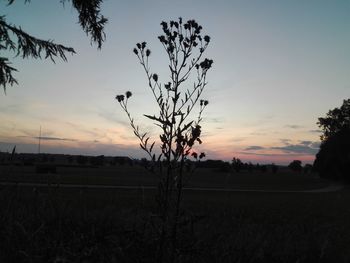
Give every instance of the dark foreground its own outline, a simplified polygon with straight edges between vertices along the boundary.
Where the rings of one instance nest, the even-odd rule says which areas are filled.
[[[350,193],[346,188],[338,192],[320,193],[274,193],[185,191],[183,223],[181,227],[176,262],[350,262]],[[0,193],[0,262],[155,262],[158,237],[158,220],[155,209],[154,190],[141,189],[135,190],[91,189],[83,188],[73,189],[57,187],[22,187],[14,186],[1,186]]]

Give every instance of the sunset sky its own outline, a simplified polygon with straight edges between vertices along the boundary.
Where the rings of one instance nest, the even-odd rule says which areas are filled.
[[[194,19],[203,26],[203,33],[211,36],[211,42],[205,56],[214,60],[213,68],[208,74],[208,85],[202,96],[210,102],[204,115],[203,128],[203,144],[199,150],[207,152],[207,158],[230,160],[234,157],[253,162],[285,164],[297,159],[311,163],[318,150],[320,133],[316,121],[331,109],[341,106],[343,99],[350,98],[350,1],[292,0],[239,1],[179,0],[120,1],[104,0],[101,13],[109,19],[106,29],[107,40],[99,51],[77,24],[77,14],[68,1],[64,6],[58,1],[37,0],[25,5],[23,1],[16,1],[12,6],[6,6],[6,1],[0,1],[0,15],[6,15],[6,21],[18,26],[39,38],[48,39],[74,48],[77,54],[68,57],[68,63],[57,60],[55,65],[51,61],[14,58],[15,54],[0,54],[9,58],[19,71],[15,75],[20,84],[0,92],[0,151],[10,151],[15,144],[18,152],[36,152],[40,126],[43,130],[41,152],[96,155],[125,155],[136,158],[145,157],[133,135],[126,116],[114,99],[117,94],[130,90],[134,94],[130,103],[130,109],[140,126],[154,135],[158,134],[158,129],[145,119],[141,114],[153,114],[155,108],[146,81],[146,77],[132,50],[137,42],[146,41],[152,52],[150,63],[153,71],[158,73],[161,82],[167,82],[169,78],[166,56],[157,38],[161,33],[160,22],[179,18]]]

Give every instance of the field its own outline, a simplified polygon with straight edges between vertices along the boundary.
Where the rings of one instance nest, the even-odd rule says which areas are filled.
[[[45,183],[46,187],[24,186],[20,184],[2,185],[0,192],[0,231],[1,237],[0,262],[154,262],[155,250],[157,242],[157,219],[155,207],[155,190],[141,187],[154,185],[158,179],[146,172],[143,167],[133,166],[123,166],[96,168],[79,168],[59,167],[56,174],[35,174],[34,167],[15,167],[3,166],[0,171],[0,180],[16,182],[38,182]],[[287,192],[327,187],[329,182],[321,180],[313,175],[300,175],[282,170],[277,174],[261,173],[228,173],[213,169],[199,169],[191,177],[188,183],[189,187],[268,190],[266,192],[195,191],[189,189],[184,192],[184,221],[181,229],[180,244],[177,258],[178,262],[350,262],[350,192],[347,188],[334,192]],[[84,187],[85,184],[96,185],[136,185],[136,189],[98,189]],[[75,188],[65,188],[64,184],[80,184]]]

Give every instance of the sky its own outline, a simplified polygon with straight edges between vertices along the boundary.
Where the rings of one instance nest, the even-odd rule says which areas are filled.
[[[312,164],[320,143],[320,130],[316,123],[318,118],[324,116],[331,109],[341,106],[343,100],[350,97],[350,1],[294,0],[237,1],[181,0],[118,1],[104,0],[101,13],[109,19],[105,29],[106,39],[101,50],[92,44],[77,22],[77,14],[68,1],[63,5],[58,1],[37,0],[26,4],[22,1],[16,1],[12,6],[6,6],[6,1],[0,1],[0,15],[6,15],[6,21],[18,26],[36,37],[51,40],[74,48],[77,54],[68,56],[68,63],[57,59],[55,64],[50,61],[17,58],[13,53],[0,54],[9,58],[18,71],[15,75],[20,84],[7,88],[6,94],[0,91],[0,151],[11,151],[15,144],[18,152],[37,152],[40,126],[42,131],[41,152],[94,155],[127,156],[138,158],[146,157],[133,134],[126,115],[115,100],[115,96],[128,90],[134,93],[129,105],[135,120],[143,130],[148,131],[156,139],[159,132],[155,126],[144,118],[142,114],[153,114],[156,108],[146,81],[146,76],[132,50],[137,42],[146,41],[152,52],[150,64],[153,71],[158,73],[160,81],[164,83],[169,80],[166,55],[157,38],[161,33],[160,21],[176,20],[179,16],[185,20],[194,19],[203,27],[203,33],[211,36],[211,42],[204,56],[214,60],[213,68],[207,74],[208,85],[203,93],[203,99],[208,99],[210,103],[204,112],[202,144],[198,150],[206,152],[208,159],[230,160],[234,157],[253,162],[287,164],[296,159]]]

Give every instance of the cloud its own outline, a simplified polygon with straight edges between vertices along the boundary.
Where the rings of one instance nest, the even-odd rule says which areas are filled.
[[[289,139],[288,139],[283,138],[279,140],[284,144],[288,145],[291,140]]]
[[[224,119],[222,118],[205,118],[205,122],[210,123],[223,123],[224,121]]]
[[[322,130],[314,129],[316,130],[309,130],[310,133],[322,133]]]
[[[300,125],[299,125],[286,125],[285,127],[293,129],[300,129],[304,127]]]
[[[251,132],[250,135],[257,136],[263,136],[267,134],[268,133],[261,132],[255,131],[257,132]]]
[[[244,137],[236,137],[238,138],[234,138],[233,137],[232,142],[241,142],[246,140],[248,138]]]
[[[120,117],[120,113],[117,113],[117,112],[100,109],[98,113],[98,116],[111,123],[126,126],[130,126],[129,122],[126,121],[126,116]]]
[[[41,140],[54,141],[78,141],[74,139],[63,138],[53,137],[44,136],[41,136],[40,138]],[[32,137],[35,139],[39,139],[39,137]]]
[[[300,141],[300,144],[306,146],[310,146],[312,143],[312,141],[308,141],[307,140],[303,141]]]
[[[250,151],[261,150],[266,149],[264,147],[260,146],[249,146],[243,150]]]
[[[65,122],[66,125],[68,125],[77,131],[81,132],[93,137],[101,137],[105,136],[104,133],[106,131],[100,131],[100,130],[96,128],[92,128],[94,129],[84,127],[80,124],[78,124],[70,122]]]
[[[262,156],[271,157],[288,156],[298,156],[301,154],[293,153],[258,153],[242,151],[237,153],[242,154],[256,156]]]
[[[306,141],[304,141],[304,144],[291,144],[283,146],[271,147],[271,149],[276,150],[280,150],[286,153],[308,154],[314,155],[315,154],[318,152],[318,148],[314,147],[317,146],[312,142],[307,142],[310,144],[306,145],[305,146]]]
[[[11,114],[20,113],[24,111],[24,109],[23,105],[17,104],[12,104],[10,105],[4,105],[0,106],[0,113],[7,114]]]
[[[319,142],[312,142],[309,146],[313,148],[315,148],[319,149],[321,143]]]

